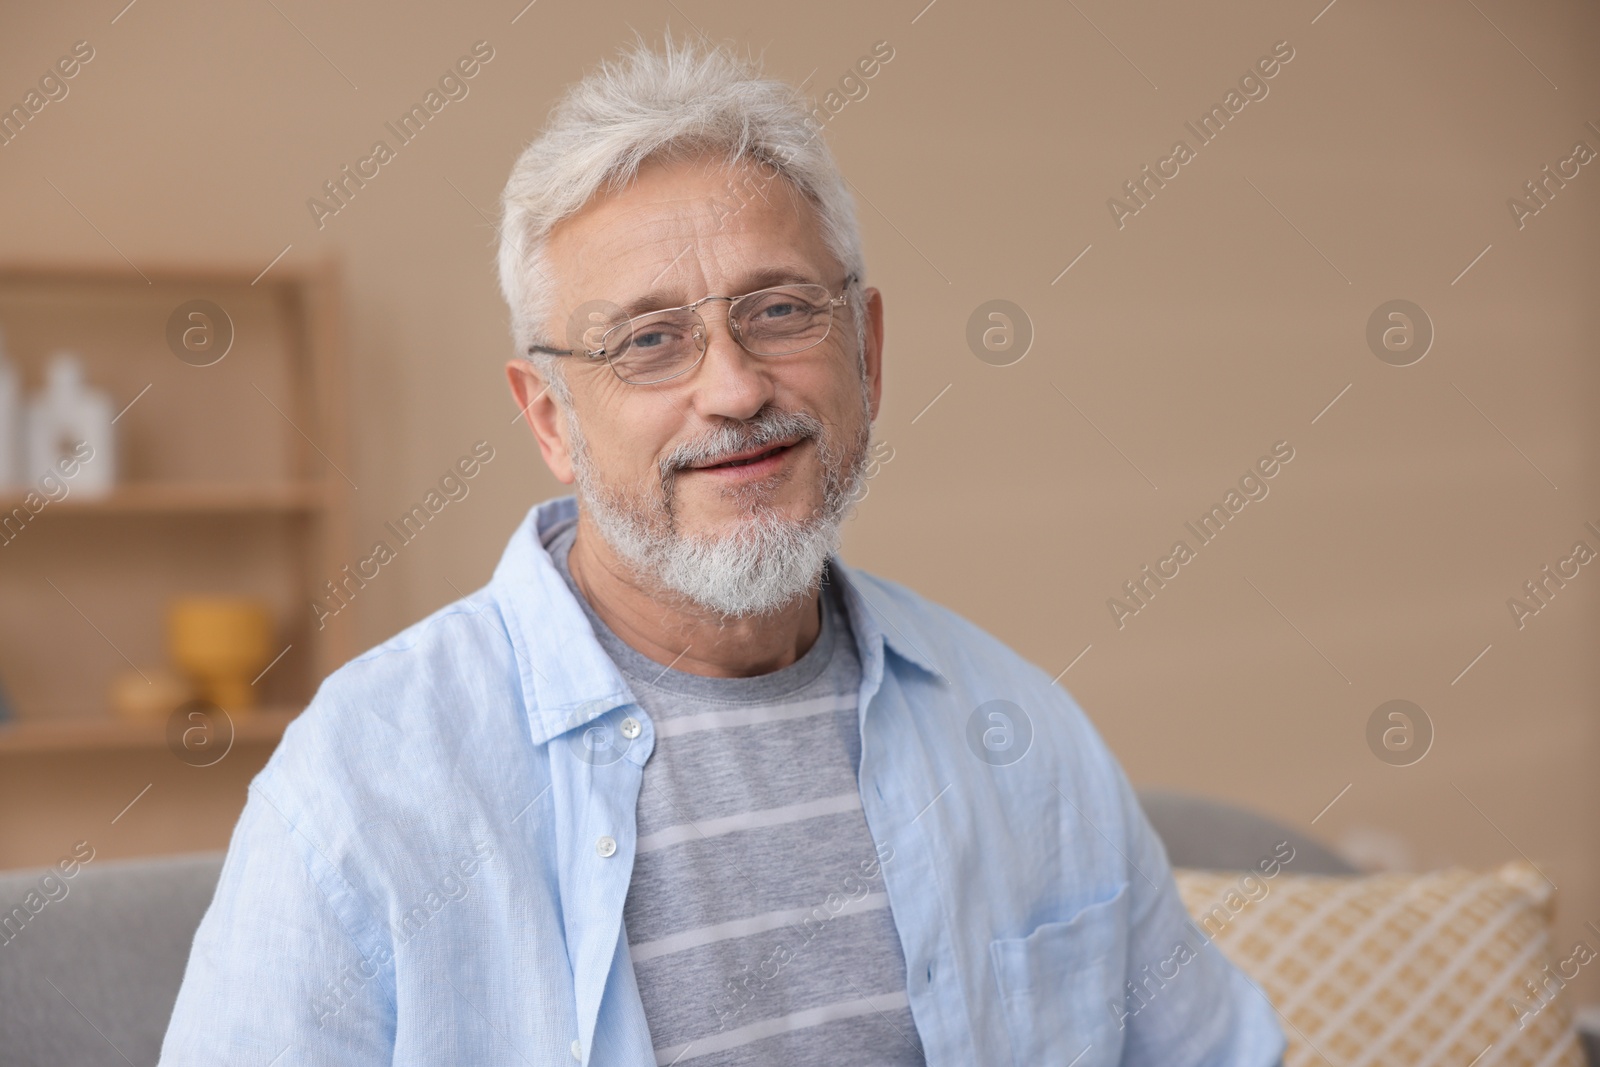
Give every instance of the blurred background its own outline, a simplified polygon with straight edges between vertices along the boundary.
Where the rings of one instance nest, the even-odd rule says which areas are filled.
[[[1596,219],[1600,217],[1599,13],[1571,0],[1377,4],[1371,0],[1039,5],[917,1],[765,8],[717,0],[318,5],[299,0],[10,5],[0,17],[0,315],[11,379],[15,461],[0,521],[0,675],[12,721],[0,731],[0,868],[51,864],[85,838],[103,858],[219,849],[281,730],[336,664],[484,583],[526,509],[557,492],[502,380],[510,343],[493,269],[498,195],[512,162],[563,87],[638,34],[702,33],[762,56],[769,74],[805,86],[856,197],[870,269],[887,303],[886,385],[877,473],[846,535],[846,559],[948,605],[1004,639],[1074,693],[1139,785],[1181,789],[1246,806],[1320,837],[1368,871],[1533,861],[1557,890],[1560,953],[1600,921],[1598,563]],[[462,491],[439,484],[469,455],[481,461]],[[447,98],[439,82],[464,57],[478,62]],[[395,556],[351,578],[381,539]],[[402,138],[391,130],[416,104],[428,115]],[[382,139],[393,157],[350,180]],[[1578,1002],[1600,1000],[1589,969],[1577,978]]]

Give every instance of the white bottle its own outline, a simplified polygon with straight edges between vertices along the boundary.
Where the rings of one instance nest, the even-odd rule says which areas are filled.
[[[84,385],[82,365],[75,353],[61,351],[52,357],[46,372],[46,385],[31,401],[28,422],[27,472],[34,481],[50,474],[70,485],[73,490],[92,496],[110,492],[115,480],[115,444],[112,403],[104,391]]]
[[[19,377],[15,367],[7,360],[3,333],[0,333],[0,495],[19,489],[24,479],[21,459],[23,410]]]

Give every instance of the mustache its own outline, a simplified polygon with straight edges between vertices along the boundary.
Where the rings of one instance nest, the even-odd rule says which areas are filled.
[[[751,419],[741,423],[725,425],[695,439],[681,443],[659,461],[660,472],[663,484],[669,484],[677,472],[690,467],[714,463],[742,452],[789,439],[821,438],[825,429],[821,420],[807,413],[766,407]]]

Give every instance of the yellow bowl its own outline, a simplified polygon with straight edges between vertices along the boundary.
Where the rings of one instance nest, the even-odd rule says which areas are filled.
[[[169,652],[174,663],[194,680],[204,698],[227,710],[243,710],[255,704],[256,692],[250,683],[271,659],[272,627],[269,607],[257,599],[233,597],[182,597],[171,602],[167,619]]]

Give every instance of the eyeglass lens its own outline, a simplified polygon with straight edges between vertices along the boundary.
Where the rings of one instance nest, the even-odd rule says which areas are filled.
[[[758,355],[791,355],[817,345],[827,336],[833,319],[829,291],[822,285],[797,285],[760,291],[738,298],[729,307],[730,330],[746,349]],[[605,334],[605,350],[613,368],[623,380],[641,384],[660,381],[682,372],[699,359],[705,348],[706,326],[698,311],[678,309],[640,316],[618,325]]]

